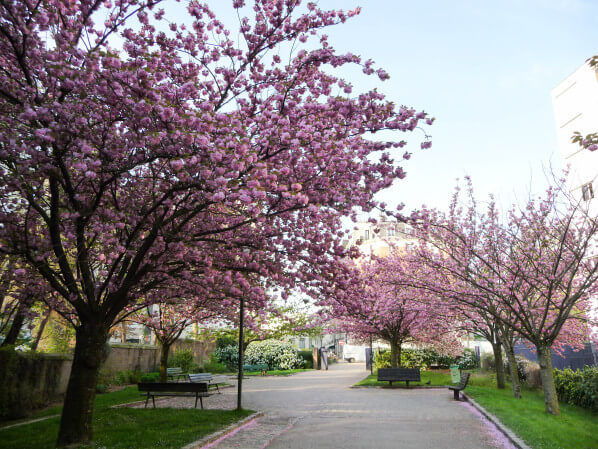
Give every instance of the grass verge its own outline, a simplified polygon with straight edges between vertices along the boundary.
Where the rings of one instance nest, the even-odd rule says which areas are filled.
[[[95,411],[94,418],[94,446],[109,449],[143,449],[148,448],[177,449],[225,427],[253,413],[249,410],[209,410],[160,408],[156,409],[107,408]],[[55,447],[59,423],[59,418],[55,417],[39,422],[3,430],[0,428],[0,439],[4,449],[51,449]]]
[[[545,413],[543,396],[541,392],[528,390],[523,390],[521,400],[513,398],[509,384],[505,390],[499,390],[490,386],[479,386],[475,384],[466,388],[466,393],[487,410],[496,416],[509,428],[534,449],[598,449],[598,415],[582,408],[566,404],[560,404],[561,416],[555,416]]]
[[[142,399],[135,385],[118,391],[97,395],[95,400],[94,417],[94,442],[97,447],[112,449],[130,448],[131,449],[152,448],[171,449],[178,448],[219,430],[250,415],[254,411],[248,410],[236,411],[218,410],[175,409],[163,408],[153,409],[109,408],[115,405],[136,401]],[[0,428],[0,446],[4,449],[54,449],[59,427],[60,417],[54,417],[46,420],[6,429]],[[32,419],[60,414],[63,406],[56,406],[43,410],[28,419]],[[13,423],[2,423],[8,425]]]

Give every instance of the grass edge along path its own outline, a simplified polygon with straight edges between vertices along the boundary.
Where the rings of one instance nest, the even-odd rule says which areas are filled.
[[[449,385],[451,384],[450,372],[447,370],[421,370],[421,382],[410,382],[410,387],[437,387]],[[353,387],[368,387],[399,388],[407,388],[405,382],[394,382],[391,387],[388,381],[378,381],[376,370],[373,375],[372,373],[359,382],[353,385]]]
[[[560,402],[561,416],[555,416],[545,413],[543,394],[539,391],[522,388],[522,400],[512,397],[511,387],[508,382],[504,390],[497,389],[494,377],[489,373],[472,370],[472,375],[465,392],[490,413],[494,415],[508,428],[533,449],[598,449],[598,414],[582,408]],[[410,383],[410,385],[419,386],[430,380],[433,387],[452,385],[449,371],[421,371],[422,383]],[[378,382],[375,372],[353,386],[406,389],[404,381],[397,386],[389,387],[388,382]]]
[[[95,403],[94,424],[94,446],[109,449],[135,449],[158,447],[162,449],[177,449],[227,427],[245,418],[255,412],[249,410],[228,410],[174,409],[167,408],[149,409],[111,408],[113,406],[139,400],[140,396],[136,386],[130,386],[118,391],[97,395]],[[11,427],[11,426],[24,420],[4,422],[5,428],[0,427],[0,446],[4,449],[54,449],[57,436],[60,416],[53,416],[61,413],[61,406],[54,406],[39,412],[25,420],[44,419]]]
[[[508,384],[506,390],[499,390],[493,387],[472,385],[466,388],[466,393],[489,412],[494,415],[508,428],[533,449],[593,449],[598,448],[598,414],[582,408],[564,403],[560,403],[561,416],[554,416],[546,413],[542,392],[524,389],[520,400],[513,397]]]

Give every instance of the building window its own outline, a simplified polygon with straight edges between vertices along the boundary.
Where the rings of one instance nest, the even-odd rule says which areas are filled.
[[[582,194],[583,200],[588,201],[594,197],[592,182],[585,184],[582,187]]]
[[[395,229],[391,227],[389,228],[388,229],[388,236],[392,236],[391,237],[395,235]]]
[[[369,230],[365,230],[364,239],[365,240],[369,240]]]
[[[305,349],[306,345],[305,344],[305,340],[304,338],[300,338],[299,341],[299,345],[300,349]]]

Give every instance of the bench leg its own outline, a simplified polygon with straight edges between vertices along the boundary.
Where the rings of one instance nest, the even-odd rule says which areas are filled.
[[[220,390],[219,392],[219,387],[217,383],[215,385],[217,389],[218,394],[221,394]]]
[[[459,399],[459,391],[457,390],[453,390],[454,394],[454,400],[458,401]]]
[[[156,396],[152,395],[153,408],[155,409],[156,408],[155,403],[155,397]]]
[[[145,404],[145,408],[147,408],[148,402],[150,397],[150,393],[148,391],[146,398]]]
[[[409,381],[406,381],[406,387],[409,388]]]
[[[194,408],[197,408],[197,404],[198,398],[199,396],[197,392],[196,394],[195,403]]]
[[[199,396],[201,408],[201,409],[205,408],[203,406],[203,403],[202,396]]]
[[[389,381],[389,385],[392,386],[392,382],[394,381]]]

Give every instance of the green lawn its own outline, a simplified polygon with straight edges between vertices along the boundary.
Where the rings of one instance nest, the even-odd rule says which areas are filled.
[[[598,415],[582,408],[560,403],[561,416],[555,416],[545,413],[543,396],[541,392],[525,390],[521,393],[523,397],[520,401],[513,397],[509,386],[504,390],[488,387],[472,385],[467,387],[466,392],[491,413],[498,417],[502,422],[534,449],[598,449]]]
[[[214,432],[253,413],[249,410],[238,411],[154,408],[142,409],[119,408],[111,409],[113,405],[135,401],[141,399],[136,387],[128,387],[122,390],[96,396],[94,418],[95,446],[108,449],[127,448],[135,449],[148,448],[179,448],[206,435]],[[4,449],[50,449],[54,447],[59,425],[59,416],[45,420],[8,429],[0,429],[0,446]],[[32,418],[59,414],[62,407],[53,407],[36,414]]]

